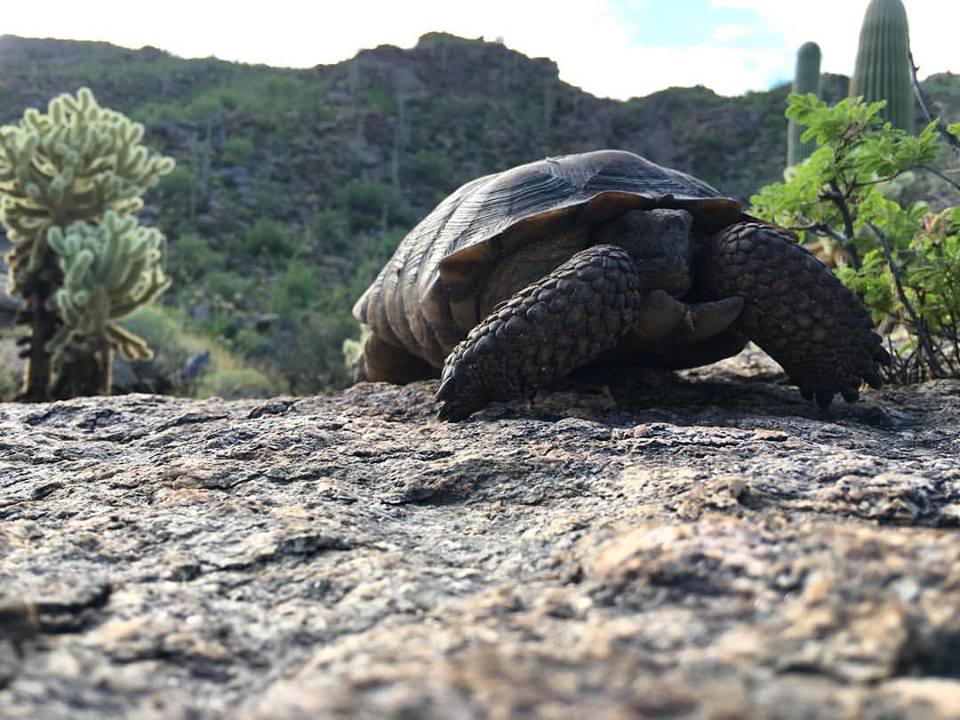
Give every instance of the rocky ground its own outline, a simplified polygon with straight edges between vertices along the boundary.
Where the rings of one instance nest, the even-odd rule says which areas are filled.
[[[240,402],[194,401],[139,395],[38,405],[0,405],[0,715],[4,718],[667,718],[960,718],[960,381],[943,381],[866,393],[863,402],[822,414],[780,383],[761,360],[749,356],[671,384],[637,390],[626,376],[542,394],[531,402],[494,406],[462,424],[443,424],[430,417],[432,382],[409,386],[361,385],[337,396]]]

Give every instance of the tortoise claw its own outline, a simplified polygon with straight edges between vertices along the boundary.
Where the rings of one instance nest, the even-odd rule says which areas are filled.
[[[840,390],[840,394],[847,403],[855,403],[859,398],[859,390],[856,388],[845,388]]]
[[[469,414],[458,408],[452,403],[440,401],[436,407],[436,416],[439,420],[451,422],[455,422],[466,418]]]
[[[436,415],[439,419],[447,421],[458,421],[464,419],[484,406],[489,400],[487,394],[476,376],[466,364],[455,364],[447,367],[438,389],[435,394],[435,398],[438,402],[436,409]]]
[[[455,387],[457,383],[454,379],[457,369],[456,367],[453,372],[449,373],[442,381],[435,394],[435,398],[440,402],[453,396]]]
[[[879,373],[875,369],[871,368],[862,374],[864,381],[871,387],[878,390],[883,384],[883,380]]]
[[[877,362],[885,366],[890,366],[892,362],[892,359],[889,353],[883,347],[878,345],[873,351],[873,356],[876,361]]]
[[[816,404],[821,408],[826,409],[831,405],[835,392],[831,390],[820,390],[815,393]]]

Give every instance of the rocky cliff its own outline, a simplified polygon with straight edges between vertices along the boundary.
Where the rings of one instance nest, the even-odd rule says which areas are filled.
[[[748,354],[677,380],[639,386],[631,377],[606,377],[540,394],[530,402],[493,406],[460,425],[431,418],[432,382],[402,387],[363,384],[336,396],[259,401],[191,401],[140,395],[40,405],[0,405],[0,716],[7,718],[581,718],[960,718],[960,381],[944,381],[866,393],[864,401],[823,414],[800,400],[761,356]]]

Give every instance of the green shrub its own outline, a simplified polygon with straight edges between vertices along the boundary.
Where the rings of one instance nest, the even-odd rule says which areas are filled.
[[[315,244],[318,250],[323,253],[341,253],[350,248],[350,230],[348,218],[342,213],[330,210],[316,212],[311,219],[309,229],[310,233],[315,239]]]
[[[131,118],[136,121],[145,124],[157,124],[167,122],[180,122],[186,119],[183,109],[179,105],[150,101],[141,105],[131,114]]]
[[[324,283],[318,278],[317,269],[297,260],[291,260],[288,264],[286,271],[277,278],[276,285],[270,299],[269,307],[271,312],[286,315],[295,310],[313,307],[324,294],[326,289]]]
[[[293,255],[297,249],[296,245],[279,225],[266,218],[259,218],[255,223],[238,241],[239,250],[247,256],[275,258],[287,258]]]
[[[12,400],[19,392],[20,384],[12,371],[4,366],[0,366],[0,401],[7,400]]]
[[[264,334],[253,327],[244,327],[236,333],[232,343],[232,348],[236,351],[242,354],[244,358],[260,360],[264,360],[268,355],[272,348],[269,336]]]
[[[404,161],[404,179],[410,182],[431,186],[441,184],[447,173],[449,164],[447,155],[436,150],[422,149],[417,152],[406,157]]]
[[[122,373],[120,377],[126,376],[127,390],[170,393],[180,395],[188,395],[195,381],[186,384],[180,374],[190,358],[209,349],[212,343],[185,331],[181,316],[170,308],[157,305],[143,307],[122,320],[122,326],[147,340],[155,350],[154,355],[150,360],[131,363],[132,374]]]
[[[184,110],[184,115],[187,119],[195,121],[201,121],[211,119],[215,117],[221,113],[223,108],[219,98],[208,94],[204,94],[195,98],[188,103]]]
[[[159,182],[158,188],[159,192],[165,196],[175,197],[189,199],[192,193],[196,191],[197,187],[197,181],[196,174],[191,170],[182,166],[176,168]]]
[[[350,231],[357,232],[384,229],[404,221],[403,198],[392,185],[377,181],[352,180],[345,185],[340,193],[341,202],[349,214]]]
[[[196,396],[202,398],[217,396],[226,399],[250,398],[255,397],[263,398],[275,395],[278,391],[276,384],[266,375],[261,371],[251,368],[240,368],[216,371],[205,376],[201,381],[197,389]]]
[[[895,128],[878,116],[884,104],[844,100],[831,108],[811,94],[793,95],[789,99],[788,116],[808,127],[801,140],[815,139],[819,147],[808,160],[792,169],[788,181],[767,186],[752,199],[754,213],[798,232],[802,241],[819,246],[820,252],[839,265],[837,272],[841,280],[861,296],[877,321],[888,329],[898,327],[906,331],[907,341],[891,347],[896,358],[888,379],[911,382],[931,377],[960,376],[960,209],[953,207],[934,214],[924,202],[898,202],[891,198],[891,183],[909,171],[927,169],[937,158],[940,138],[932,122],[916,136]],[[949,127],[953,133],[960,131],[960,123]]]
[[[268,360],[287,381],[292,393],[307,394],[346,386],[353,380],[344,362],[343,341],[357,334],[357,325],[349,313],[349,308],[345,307],[341,310],[330,312],[299,312],[283,319],[272,337],[274,352]]]
[[[251,161],[255,154],[256,148],[253,141],[245,137],[230,137],[223,145],[221,159],[224,165],[243,165]]]
[[[124,319],[121,324],[127,329],[144,338],[156,351],[156,360],[172,371],[181,365],[192,355],[208,348],[196,338],[189,337],[184,330],[182,319],[170,309],[159,305],[151,305],[139,308]]]
[[[303,93],[305,83],[301,80],[295,77],[275,76],[268,79],[265,84],[265,93],[272,101],[295,100]]]
[[[155,305],[143,307],[123,320],[124,327],[144,337],[157,351],[152,362],[157,372],[171,381],[175,385],[174,392],[203,397],[216,395],[227,398],[268,396],[282,390],[282,385],[261,371],[247,365],[243,359],[217,339],[188,331],[182,313],[168,307]],[[208,369],[185,388],[179,375],[189,359],[207,351],[210,356]]]
[[[168,243],[167,266],[169,273],[176,281],[178,285],[194,282],[205,275],[213,272],[222,270],[225,266],[225,258],[223,254],[211,247],[208,241],[196,233],[189,232],[181,234],[176,241]]]
[[[264,114],[264,104],[257,84],[239,83],[238,84],[221,87],[210,91],[210,95],[215,95],[224,109],[228,111],[237,111],[259,115]]]
[[[246,277],[232,271],[224,270],[208,273],[203,280],[204,286],[209,294],[218,296],[230,302],[238,303],[251,294],[257,285],[257,279]]]

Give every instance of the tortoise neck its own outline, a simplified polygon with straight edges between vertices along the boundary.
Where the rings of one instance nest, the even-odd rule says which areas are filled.
[[[676,297],[681,297],[690,289],[690,267],[695,247],[692,215],[687,210],[658,208],[651,210],[631,210],[598,226],[593,233],[593,244],[606,244],[618,246],[627,251],[636,262],[645,289],[660,289]]]
[[[580,251],[593,244],[589,227],[574,227],[561,232],[542,237],[525,244],[500,261],[481,285],[481,291],[478,299],[479,318],[486,317],[496,305],[512,296],[517,292],[547,275]]]

